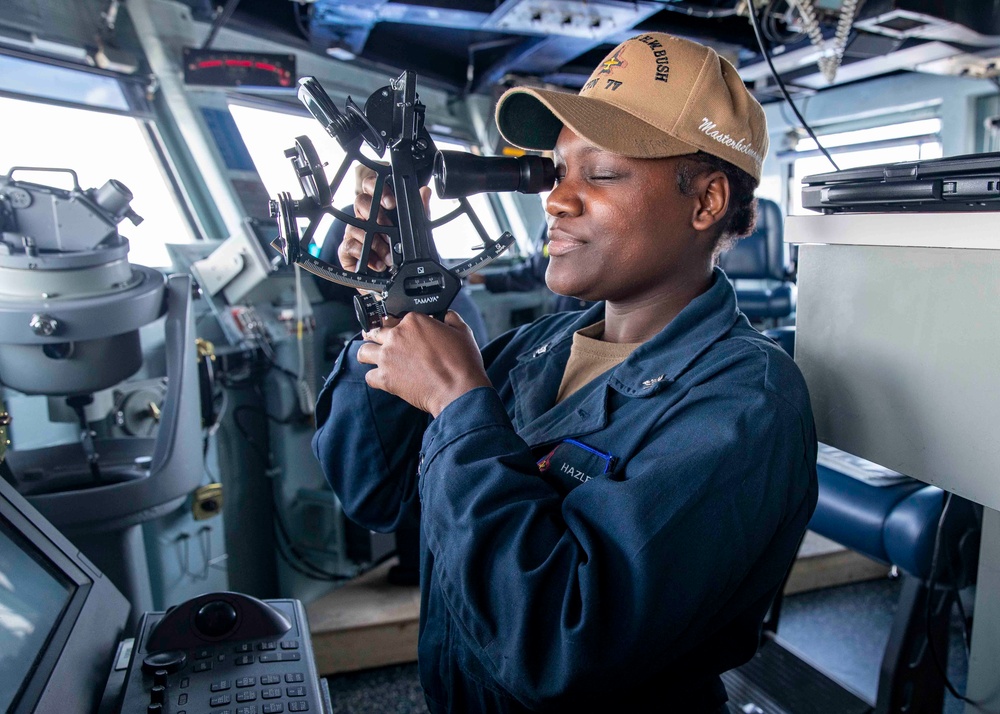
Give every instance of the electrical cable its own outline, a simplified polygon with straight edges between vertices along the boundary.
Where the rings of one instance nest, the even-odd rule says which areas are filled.
[[[276,362],[276,357],[272,347],[266,337],[256,331],[252,331],[250,340],[261,352],[269,362],[274,363]]]
[[[257,378],[269,370],[273,370],[292,380],[293,387],[298,379],[298,375],[279,364],[267,355],[261,351],[261,359],[264,369],[255,369],[254,365],[259,363],[249,361],[243,365],[240,372],[234,374],[225,371],[219,373],[218,382],[227,388],[242,388],[256,382]]]
[[[279,513],[276,509],[273,514],[274,518],[275,538],[279,555],[293,570],[306,577],[313,579],[336,581],[345,580],[355,575],[345,576],[328,572],[310,562],[295,548]],[[266,469],[270,470],[272,466],[271,457],[252,437],[241,422],[239,416],[244,411],[263,411],[249,405],[239,405],[233,412],[233,420],[238,431],[247,443],[260,458]],[[309,572],[306,568],[311,568],[314,572]]]
[[[216,397],[213,397],[213,402],[217,397],[221,402],[220,406],[215,411],[216,417],[213,423],[207,427],[205,437],[206,441],[210,438],[215,435],[220,427],[228,406],[229,397],[225,389],[220,389]]]
[[[271,457],[257,442],[241,422],[239,416],[248,405],[239,405],[233,412],[233,421],[238,431],[247,443],[254,451],[257,455],[266,469],[269,469],[271,465]],[[247,412],[252,409],[246,409]]]
[[[396,551],[389,551],[372,562],[365,568],[359,568],[347,575],[329,571],[312,562],[307,555],[297,548],[281,516],[280,510],[276,508],[274,512],[275,539],[279,546],[278,551],[281,558],[296,572],[311,579],[335,582],[339,582],[351,579],[371,570],[396,555]],[[275,504],[280,501],[275,494]]]
[[[814,8],[810,0],[789,0],[789,3],[798,11],[803,28],[804,33],[808,35],[811,42],[817,51],[821,53],[818,63],[826,76],[826,68],[824,64],[825,41],[819,21]],[[831,77],[827,76],[828,81],[832,81]]]
[[[971,632],[969,626],[969,618],[960,596],[960,592],[957,586],[953,585],[953,589],[956,603],[958,608],[963,630],[963,643],[967,659],[971,654]]]
[[[352,579],[371,571],[398,554],[395,550],[389,551],[363,568],[358,568],[348,575],[333,573],[324,570],[307,560],[301,560],[305,557],[295,549],[291,548],[292,552],[299,555],[295,555],[285,552],[284,548],[290,547],[290,542],[283,542],[279,537],[275,540],[279,544],[278,552],[283,561],[297,573],[313,580],[340,582]],[[280,520],[275,517],[275,528],[282,527]],[[319,572],[310,572],[307,568],[312,568]]]
[[[824,39],[812,0],[788,0],[799,12],[803,27],[813,45],[821,54],[817,63],[827,82],[833,83],[844,57],[844,52],[847,48],[847,42],[851,35],[851,29],[854,25],[854,17],[858,11],[858,7],[864,0],[842,0],[832,44],[828,47]]]
[[[963,642],[967,659],[971,653],[971,633],[969,625],[969,618],[960,594],[958,574],[955,571],[953,560],[949,558],[944,562],[948,568],[948,574],[950,578],[950,586],[953,593],[961,621],[963,633]],[[962,546],[961,541],[968,536],[967,532],[959,541],[958,546],[961,550]]]
[[[475,79],[475,55],[480,51],[514,45],[518,43],[520,39],[505,39],[473,43],[468,46],[467,54],[466,82],[461,96],[466,96],[471,93]]]
[[[227,0],[227,3],[214,19],[207,36],[203,44],[201,49],[205,50],[209,49],[214,41],[216,36],[221,28],[230,20],[232,15],[240,1],[241,0]]]
[[[327,581],[334,580],[334,578],[328,578],[316,573],[311,572],[306,569],[295,561],[292,556],[285,552],[284,548],[279,539],[275,539],[278,546],[277,551],[279,556],[292,570],[301,575],[310,579]],[[344,579],[348,579],[346,575]]]
[[[261,414],[272,422],[284,425],[296,423],[300,416],[304,417],[309,416],[301,410],[299,387],[301,381],[297,375],[261,354],[262,359],[252,363],[248,362],[241,367],[241,371],[235,378],[229,371],[220,371],[217,382],[227,389],[250,389],[262,398],[261,377],[269,371],[274,370],[289,380],[296,398],[288,413],[283,416],[276,416],[264,409],[248,404],[238,405],[234,411],[234,418],[238,429],[245,430],[245,426],[239,420],[239,415],[249,411]],[[228,404],[228,395],[223,391],[224,401],[213,429],[212,434],[216,431]]]
[[[344,575],[327,571],[309,560],[295,545],[286,528],[279,512],[275,509],[274,518],[276,541],[279,545],[279,553],[285,562],[297,572],[312,579],[331,581],[341,581],[351,579],[354,575]],[[287,554],[284,549],[288,550]]]
[[[840,168],[812,130],[793,102],[780,76],[774,66],[762,36],[755,10],[751,4],[748,8],[748,13],[753,30],[762,54],[776,82],[786,101],[795,114],[801,124],[833,167],[839,172]]]
[[[307,312],[312,317],[311,308],[302,285],[302,267],[296,263],[294,267],[295,285],[296,319],[296,338],[298,357],[298,374],[295,384],[295,391],[299,404],[299,410],[305,415],[312,415],[314,408],[315,397],[312,385],[315,378],[314,373],[314,362],[312,358],[312,340],[305,340]],[[312,334],[312,325],[308,333]],[[307,352],[310,357],[307,361]]]
[[[765,16],[762,28],[764,34],[772,44],[789,44],[797,42],[805,36],[804,32],[789,31],[787,28],[788,20],[785,20],[786,29],[784,33],[778,28],[778,18],[782,13],[778,11],[779,5],[784,5],[786,9],[790,7],[787,0],[771,0],[764,9]]]
[[[951,504],[953,493],[945,491],[942,509],[937,524],[927,584],[927,595],[925,601],[925,627],[927,631],[927,641],[933,662],[947,689],[956,699],[971,704],[978,704],[959,692],[948,676],[946,668],[942,661],[930,632],[931,628],[931,601],[934,590],[937,570],[947,513]]]
[[[211,439],[215,436],[221,426],[223,420],[228,406],[229,397],[226,389],[219,389],[217,393],[212,397],[213,403],[217,400],[221,400],[221,404],[218,408],[214,410],[216,416],[214,423],[203,429],[203,434],[202,455],[205,473],[209,478],[209,483],[217,482],[218,480],[209,470],[207,459]]]
[[[218,377],[218,381],[225,389],[240,389],[251,383],[256,376],[250,364],[246,363],[238,369],[228,369],[220,373]]]
[[[91,476],[95,484],[103,484],[103,477],[99,464],[99,456],[94,449],[94,432],[90,429],[85,412],[85,406],[93,402],[93,398],[89,396],[73,396],[66,399],[66,403],[74,412],[77,417],[80,429],[80,442],[87,460]]]
[[[762,31],[764,35],[772,45],[777,44],[785,44],[778,31],[776,20],[776,13],[773,9],[775,3],[771,2],[761,11],[764,15],[762,26]]]
[[[293,570],[308,578],[334,581],[345,580],[353,576],[344,576],[326,571],[312,563],[300,552],[295,547],[281,518],[280,513],[276,508],[273,513],[274,519],[275,541],[278,546],[279,555]],[[272,468],[272,459],[251,436],[240,420],[239,415],[245,411],[251,411],[262,413],[268,418],[279,421],[259,408],[248,405],[240,405],[233,410],[233,420],[239,433],[259,457],[268,471]],[[309,572],[306,568],[311,568],[313,572]]]
[[[821,66],[829,80],[833,81],[837,70],[841,65],[855,17],[859,8],[865,0],[843,0],[841,6],[833,44],[833,57],[826,58],[825,67]]]
[[[310,34],[303,15],[303,8],[306,16],[311,12],[312,4],[305,2],[292,2],[293,6],[292,11],[296,27],[304,39],[310,39]]]
[[[799,13],[805,33],[809,36],[811,43],[821,55],[817,62],[822,73],[828,82],[833,83],[842,61],[858,9],[864,0],[842,0],[833,40],[829,45],[824,38],[813,0],[787,0]]]
[[[273,512],[274,533],[279,557],[293,570],[302,576],[315,580],[339,582],[351,579],[380,565],[395,555],[395,551],[388,552],[364,568],[347,575],[331,572],[310,561],[307,555],[297,548],[294,541],[291,537],[278,509]],[[298,410],[294,408],[290,414],[284,417],[275,416],[265,409],[249,404],[243,404],[235,407],[232,411],[233,421],[238,432],[256,454],[266,469],[270,472],[273,463],[270,453],[255,440],[240,417],[247,412],[259,414],[269,421],[284,425],[294,423]],[[265,356],[265,362],[270,369],[274,369],[293,380],[293,384],[297,384],[299,379],[298,375],[270,360]],[[242,379],[238,386],[259,390],[259,380],[254,380],[252,371],[249,377]],[[219,383],[226,384],[221,378]]]

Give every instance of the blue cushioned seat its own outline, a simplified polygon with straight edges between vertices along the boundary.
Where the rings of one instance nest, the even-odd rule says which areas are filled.
[[[883,534],[883,540],[888,562],[894,564],[901,570],[921,580],[930,580],[935,543],[946,492],[934,486],[924,486],[901,501],[887,516]],[[975,578],[978,561],[978,541],[981,528],[981,507],[965,499],[953,496],[941,540],[943,550],[939,557],[938,572],[934,574],[934,580],[948,586],[961,587],[970,583]]]
[[[893,511],[915,493],[928,487],[910,478],[896,484],[877,487],[819,464],[817,471],[820,486],[817,507],[809,526],[810,530],[876,560],[894,565],[886,546],[886,529]],[[913,537],[908,544],[906,528],[894,535],[894,552],[899,553],[917,544]],[[909,563],[920,559],[913,557],[907,557]],[[914,536],[913,529],[909,528],[909,534]],[[940,511],[940,498],[937,506]]]
[[[794,310],[794,271],[789,252],[783,238],[783,216],[779,205],[771,200],[760,198],[758,202],[757,219],[753,233],[737,242],[731,249],[720,255],[719,265],[735,285],[738,305],[753,323],[770,322],[774,324],[777,320],[790,316]]]

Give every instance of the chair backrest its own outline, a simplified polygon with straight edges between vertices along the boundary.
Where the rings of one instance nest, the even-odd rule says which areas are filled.
[[[730,279],[766,279],[784,281],[791,279],[791,267],[783,236],[783,216],[778,204],[768,199],[758,198],[758,218],[753,233],[737,242],[734,247],[720,256],[720,265]]]

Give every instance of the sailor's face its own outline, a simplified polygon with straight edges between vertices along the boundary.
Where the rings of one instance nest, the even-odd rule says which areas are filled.
[[[692,199],[681,194],[676,181],[677,159],[635,159],[603,151],[564,127],[555,148],[557,182],[546,201],[550,259],[545,281],[554,292],[590,300],[633,301],[656,295],[669,287],[672,277],[689,262],[694,232],[690,223],[694,210]]]

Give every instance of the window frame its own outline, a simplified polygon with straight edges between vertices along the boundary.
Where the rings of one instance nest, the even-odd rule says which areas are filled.
[[[148,78],[142,78],[96,67],[86,66],[69,61],[23,51],[8,47],[0,47],[0,55],[18,60],[94,76],[98,76],[116,81],[129,108],[123,110],[97,104],[61,99],[44,95],[0,89],[0,96],[27,101],[43,103],[70,108],[82,109],[152,121],[157,119],[152,104],[147,97],[149,86]]]
[[[0,97],[30,103],[123,117],[135,120],[155,166],[158,170],[168,192],[172,194],[181,219],[194,242],[207,239],[204,227],[193,207],[189,193],[185,188],[180,174],[161,133],[155,108],[148,96],[150,90],[155,91],[146,77],[138,77],[100,68],[79,65],[73,62],[3,47],[0,51],[0,55],[81,74],[99,76],[116,82],[128,107],[121,109],[97,104],[64,99],[46,95],[0,89]]]

